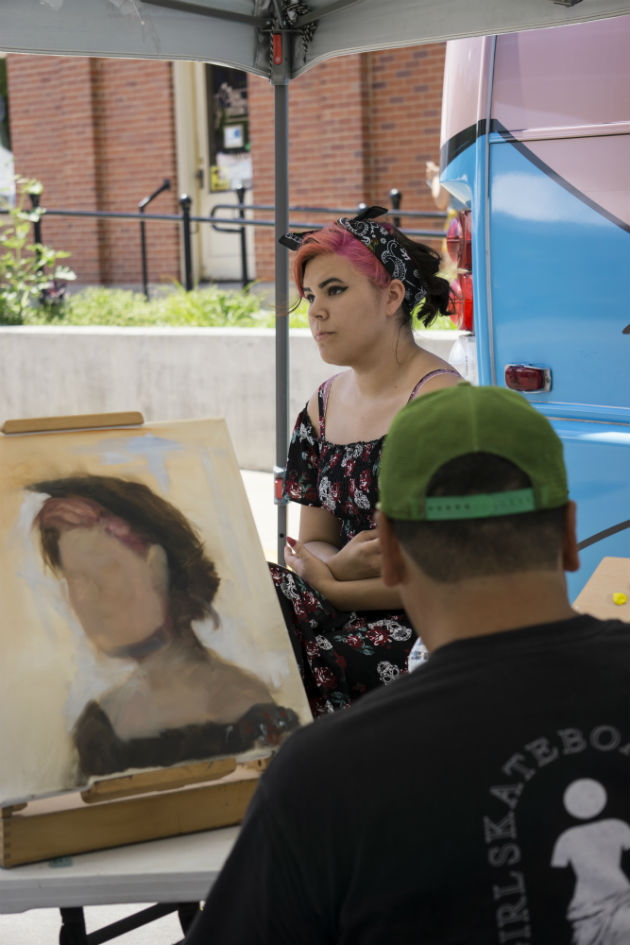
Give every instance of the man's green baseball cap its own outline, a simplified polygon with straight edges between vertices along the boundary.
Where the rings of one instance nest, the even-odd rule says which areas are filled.
[[[492,517],[563,506],[568,500],[568,488],[561,441],[546,418],[517,392],[497,387],[475,387],[463,382],[455,386],[423,395],[412,401],[397,414],[385,439],[379,473],[380,508],[390,519],[416,521],[456,520]],[[440,468],[453,459],[480,452],[494,454],[511,462],[530,477],[531,488],[488,494],[430,497],[426,495],[431,479]]]

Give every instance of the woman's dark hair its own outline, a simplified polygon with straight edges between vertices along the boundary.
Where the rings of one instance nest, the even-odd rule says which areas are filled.
[[[426,329],[438,316],[449,314],[451,310],[451,299],[449,282],[443,277],[438,275],[441,264],[441,256],[436,250],[422,243],[414,241],[391,225],[391,231],[398,241],[407,252],[420,274],[421,280],[426,287],[428,293],[422,303],[411,313],[405,301],[403,307],[410,322],[414,314]]]
[[[343,256],[374,285],[381,288],[390,284],[392,278],[378,258],[371,252],[369,248],[341,225],[334,223],[306,237],[295,255],[293,262],[293,277],[299,292],[302,297],[304,270],[307,262],[319,255],[331,254]],[[410,323],[415,314],[424,327],[428,327],[439,314],[450,314],[450,289],[448,281],[437,274],[441,264],[440,254],[424,244],[412,240],[388,222],[382,224],[406,250],[420,275],[419,281],[425,286],[428,294],[413,313],[405,299],[402,304],[405,324]]]
[[[169,572],[169,599],[175,625],[182,628],[194,620],[214,616],[212,603],[220,582],[213,564],[206,556],[202,542],[185,516],[172,504],[159,496],[143,483],[112,477],[92,475],[79,475],[67,478],[36,482],[28,487],[30,491],[45,493],[53,499],[85,499],[127,523],[135,536],[147,545],[160,545],[166,553]],[[40,531],[40,541],[44,559],[55,571],[60,569],[59,539],[63,528],[55,524],[46,524],[46,518],[40,512],[35,521]]]

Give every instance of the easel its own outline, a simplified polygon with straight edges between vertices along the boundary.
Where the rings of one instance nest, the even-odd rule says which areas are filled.
[[[267,758],[238,765],[232,758],[146,772],[97,782],[89,790],[79,794],[68,794],[3,808],[0,828],[1,866],[8,867],[49,859],[238,824],[242,819],[256,787],[259,774],[267,764]]]
[[[67,794],[2,808],[0,827],[0,866],[8,867],[69,855],[233,825],[240,823],[256,787],[258,778],[268,761],[267,757],[239,764],[232,758],[182,765],[99,781],[80,794]],[[145,419],[140,412],[122,413],[5,421],[0,431],[6,435],[65,432],[131,427],[142,425]]]

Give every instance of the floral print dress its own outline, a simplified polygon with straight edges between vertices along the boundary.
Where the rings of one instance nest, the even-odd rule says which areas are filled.
[[[405,611],[378,610],[343,612],[334,607],[322,594],[293,572],[279,565],[269,564],[270,569],[313,713],[319,715],[345,708],[367,691],[391,682],[407,671],[407,659],[416,638]],[[329,378],[318,390],[319,432],[315,430],[305,407],[298,416],[290,442],[284,491],[289,500],[306,505],[323,507],[332,513],[340,523],[341,539],[344,545],[360,531],[374,528],[373,514],[378,497],[378,470],[384,437],[371,441],[339,445],[329,442],[324,436],[324,421],[328,394],[333,378]],[[437,374],[457,372],[438,370],[426,375],[414,389],[410,399],[414,397],[422,384]]]

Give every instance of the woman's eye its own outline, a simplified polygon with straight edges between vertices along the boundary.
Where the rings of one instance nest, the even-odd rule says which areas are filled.
[[[346,287],[342,286],[331,286],[329,289],[329,295],[336,295],[340,294],[345,291]]]

